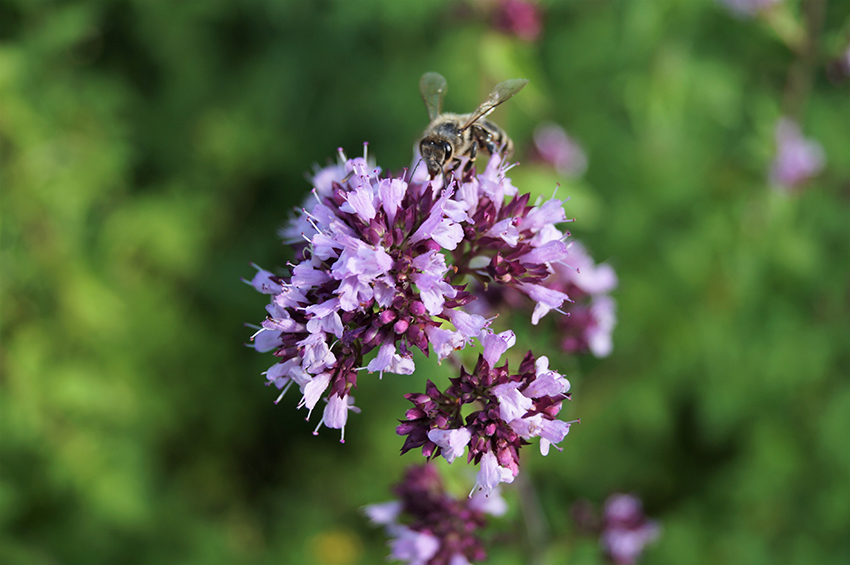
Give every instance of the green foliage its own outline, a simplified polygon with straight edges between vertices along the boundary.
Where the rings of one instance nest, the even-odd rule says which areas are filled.
[[[513,172],[519,189],[547,195],[561,180],[574,234],[616,267],[621,281],[614,355],[607,359],[570,361],[554,350],[553,326],[522,326],[519,349],[535,344],[566,370],[575,390],[568,417],[581,417],[560,453],[523,455],[551,531],[550,563],[599,564],[595,542],[577,536],[567,510],[580,497],[600,503],[610,491],[635,491],[666,529],[645,560],[650,563],[847,563],[850,522],[850,323],[850,117],[847,85],[827,82],[823,63],[844,46],[850,5],[831,1],[813,87],[801,123],[826,148],[828,170],[798,195],[778,195],[765,182],[788,67],[795,58],[765,23],[733,19],[714,1],[548,2],[541,41],[529,44],[493,31],[480,2],[217,0],[174,2],[142,0],[0,0],[0,188],[2,192],[0,394],[0,563],[378,563],[386,553],[383,534],[367,525],[357,508],[390,498],[389,487],[417,454],[399,457],[394,425],[408,405],[401,395],[447,377],[448,368],[423,359],[415,377],[363,375],[345,446],[328,430],[314,438],[292,392],[277,407],[260,374],[273,360],[241,346],[251,332],[241,324],[260,320],[265,299],[238,280],[253,275],[249,260],[270,268],[290,258],[273,235],[309,187],[302,177],[313,162],[324,163],[340,146],[357,155],[364,140],[385,170],[405,167],[427,118],[416,88],[422,72],[436,70],[448,78],[447,110],[470,111],[500,79],[524,76],[532,83],[495,116],[514,138],[523,162],[536,124],[545,119],[562,123],[588,150],[591,164],[583,180],[566,182],[542,166],[527,162]],[[492,545],[493,563],[515,563],[524,556],[522,516],[515,508]],[[450,479],[462,492],[472,473],[456,462]]]

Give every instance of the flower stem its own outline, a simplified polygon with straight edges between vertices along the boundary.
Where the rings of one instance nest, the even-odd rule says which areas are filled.
[[[534,486],[528,479],[526,473],[521,473],[515,478],[515,483],[518,490],[521,509],[524,517],[527,535],[527,541],[529,548],[529,565],[540,565],[544,563],[550,535],[550,528],[543,512]]]
[[[803,115],[808,97],[811,90],[820,51],[820,42],[826,11],[826,0],[805,0],[802,5],[805,32],[795,59],[789,70],[782,102],[783,114],[799,122]]]

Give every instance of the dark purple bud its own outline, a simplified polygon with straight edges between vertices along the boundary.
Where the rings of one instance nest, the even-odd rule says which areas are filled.
[[[409,324],[406,320],[400,320],[395,323],[393,329],[398,334],[403,334],[407,331]]]
[[[369,326],[371,327],[367,328],[363,335],[363,341],[366,343],[371,343],[374,341],[380,330],[379,328],[374,326]]]
[[[430,400],[426,394],[420,393],[408,393],[404,395],[404,398],[410,401],[415,404],[422,404]]]
[[[409,408],[405,413],[405,418],[408,420],[415,420],[426,417],[425,411],[420,408]]]
[[[447,429],[449,421],[448,417],[441,413],[439,413],[433,417],[433,422],[436,429]]]
[[[423,445],[422,451],[423,455],[427,458],[432,456],[437,447],[438,446],[429,440]]]
[[[441,399],[443,395],[442,394],[434,383],[430,379],[426,381],[426,395],[433,400],[437,401]]]
[[[286,359],[291,358],[298,355],[298,349],[295,347],[290,347],[286,348],[280,348],[274,351],[273,355],[281,358]]]
[[[384,310],[379,314],[378,318],[381,324],[384,325],[388,324],[397,318],[397,313],[393,310]]]
[[[408,329],[407,336],[408,339],[414,346],[418,348],[427,356],[429,355],[429,350],[427,337],[419,325],[413,325]]]
[[[410,434],[414,430],[420,425],[416,422],[404,421],[399,424],[396,428],[396,433],[402,436]]]
[[[416,316],[423,316],[426,314],[427,310],[423,303],[419,301],[413,301],[410,305],[409,309],[412,314]]]

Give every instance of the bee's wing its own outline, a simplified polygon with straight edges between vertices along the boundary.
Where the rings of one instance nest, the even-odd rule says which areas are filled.
[[[486,100],[472,113],[466,123],[462,126],[461,130],[465,130],[475,122],[490,113],[494,108],[507,100],[518,92],[528,83],[528,79],[511,79],[497,84]]]
[[[421,95],[428,111],[431,122],[438,117],[441,112],[443,99],[447,89],[447,82],[443,76],[434,72],[430,72],[424,74],[420,80],[419,86]]]

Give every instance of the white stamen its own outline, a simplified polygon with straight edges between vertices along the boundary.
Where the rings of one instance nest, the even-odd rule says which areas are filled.
[[[279,396],[274,402],[277,405],[292,385],[293,381],[289,380],[286,385],[285,384]]]

